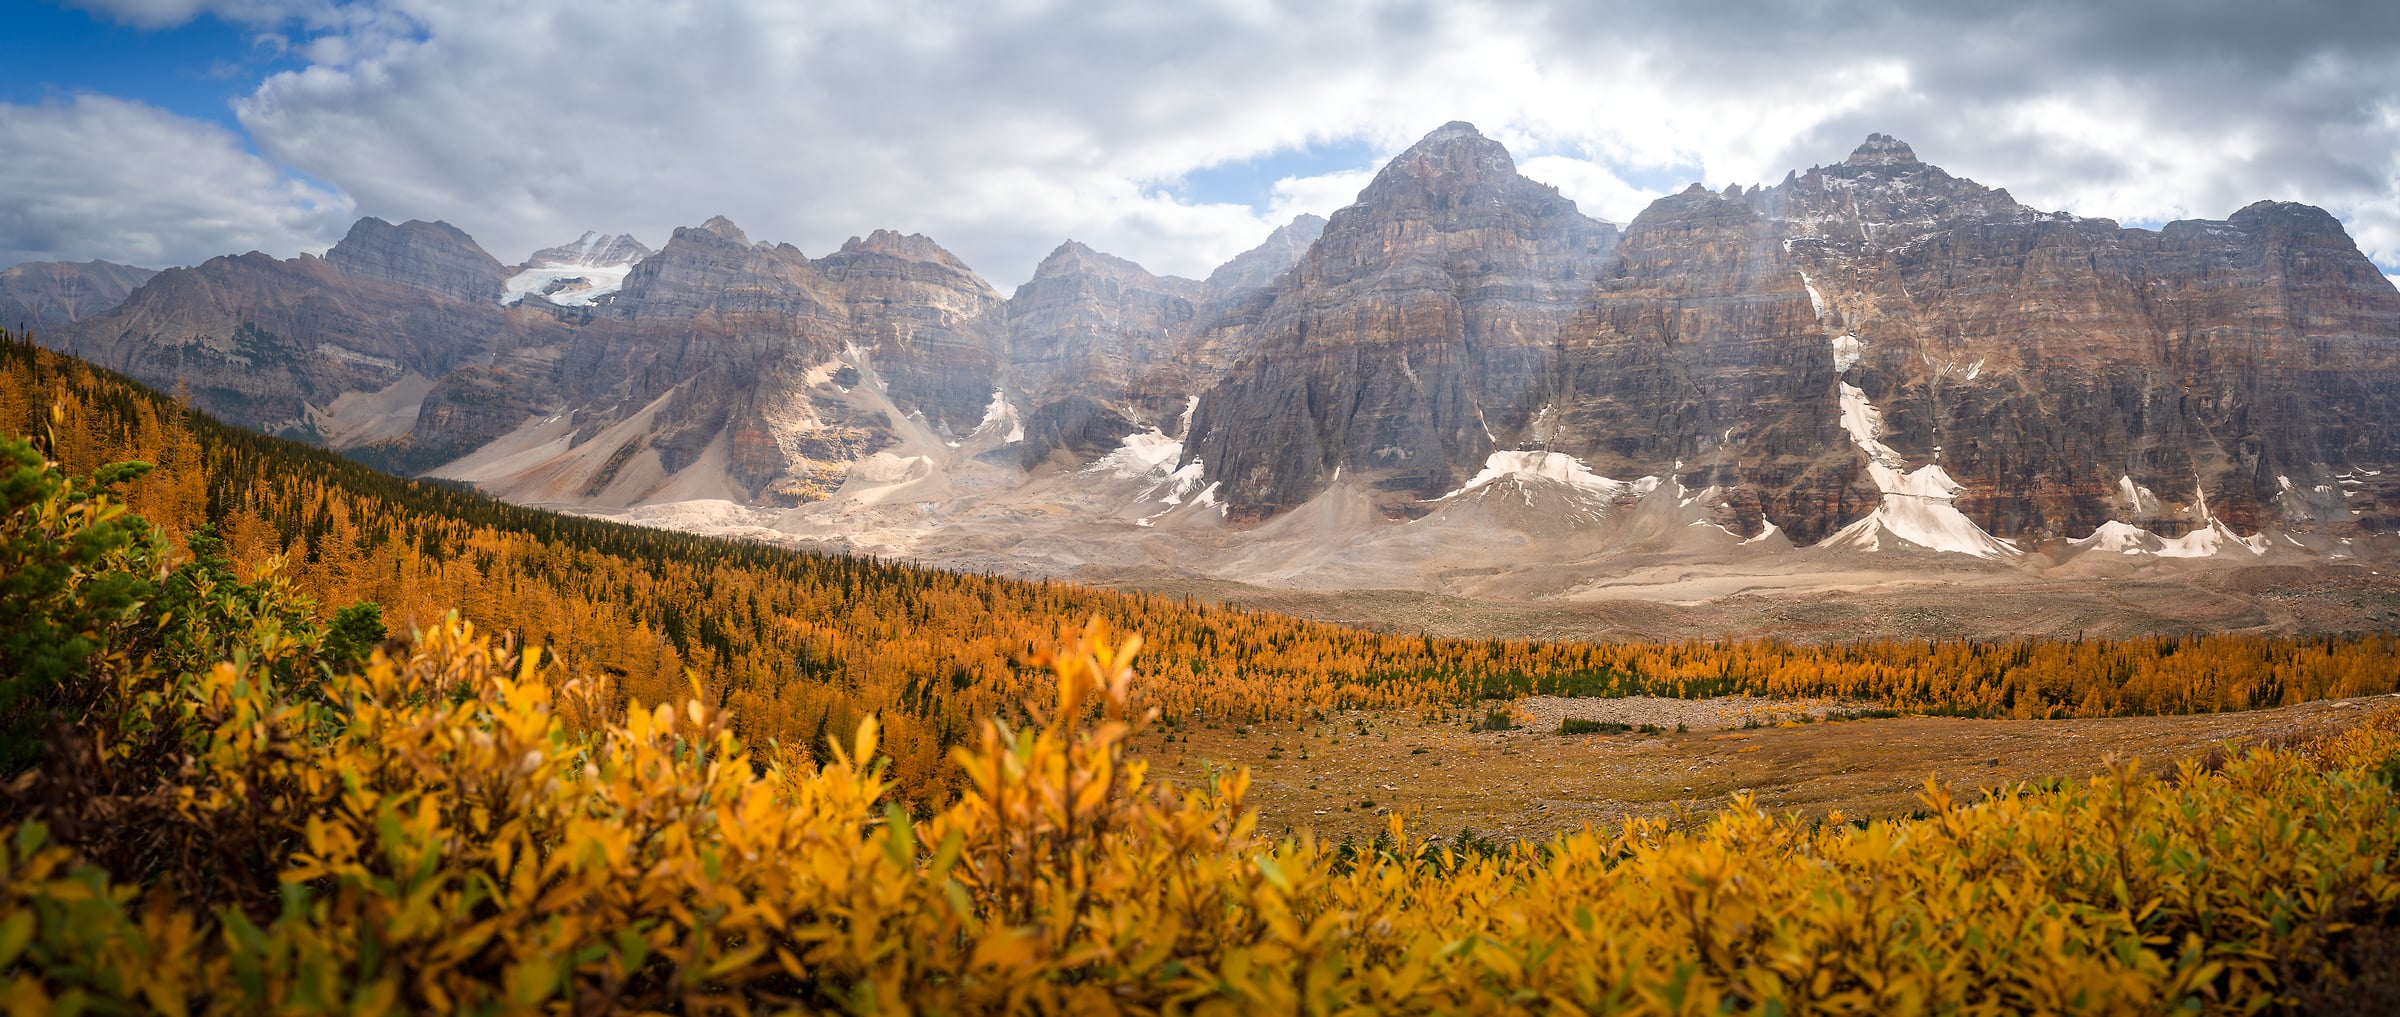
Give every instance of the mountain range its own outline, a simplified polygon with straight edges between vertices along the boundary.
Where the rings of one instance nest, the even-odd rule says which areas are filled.
[[[676,230],[661,248],[597,231],[508,266],[445,223],[361,221],[322,258],[246,254],[156,273],[104,264],[19,266],[0,276],[0,310],[40,324],[41,341],[166,389],[227,420],[324,444],[385,468],[470,482],[513,502],[1019,573],[1141,568],[1303,586],[1432,586],[1534,564],[1560,570],[1550,593],[1630,563],[1874,555],[2043,569],[2081,560],[2328,558],[2374,553],[2400,519],[2400,294],[2324,210],[2272,201],[2151,231],[2036,208],[1920,161],[1904,142],[1874,134],[1847,157],[1764,186],[1688,187],[1621,225],[1592,219],[1466,123],[1428,133],[1330,217],[1301,216],[1201,281],[1167,276],[1068,240],[1006,296],[928,237],[879,230],[817,257],[750,237],[724,217]]]

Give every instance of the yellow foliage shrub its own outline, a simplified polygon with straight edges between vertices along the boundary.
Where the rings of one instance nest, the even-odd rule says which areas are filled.
[[[1647,820],[1464,856],[1413,836],[1395,820],[1391,836],[1366,851],[1259,835],[1241,805],[1247,774],[1183,791],[1154,782],[1124,747],[1136,727],[1131,660],[1139,644],[1095,624],[1050,658],[1055,694],[1020,728],[989,720],[952,755],[966,791],[945,809],[914,819],[890,799],[871,720],[823,765],[791,770],[752,756],[703,697],[628,711],[622,722],[581,729],[566,718],[582,687],[551,688],[535,652],[516,660],[455,619],[421,635],[404,660],[377,655],[361,673],[300,690],[239,659],[184,681],[154,675],[150,708],[189,721],[191,757],[172,782],[173,819],[193,834],[243,824],[293,846],[267,871],[221,873],[272,888],[264,896],[128,883],[28,819],[0,849],[0,982],[15,1013],[67,1009],[240,1013],[725,1011],[1562,1012],[2256,1012],[2303,988],[2340,984],[2335,947],[2400,922],[2400,800],[2384,772],[2400,742],[2394,713],[2300,750],[2254,750],[2211,770],[2191,762],[2164,776],[2127,765],[2080,784],[2009,789],[1975,802],[1929,786],[1921,817],[1856,824],[1772,816],[1744,801],[1688,831]]]

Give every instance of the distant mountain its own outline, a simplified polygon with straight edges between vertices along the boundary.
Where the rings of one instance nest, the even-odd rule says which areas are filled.
[[[586,306],[615,294],[633,265],[654,253],[629,234],[604,235],[588,230],[576,241],[536,251],[505,280],[502,304],[514,304],[531,295],[561,306]]]
[[[0,327],[36,331],[73,323],[114,308],[158,271],[95,260],[81,263],[57,262],[24,263],[0,270]]]
[[[159,272],[112,309],[54,333],[43,341],[167,390],[183,391],[198,406],[235,423],[351,448],[403,442],[415,427],[420,401],[434,381],[461,368],[546,342],[540,336],[556,324],[511,313],[497,304],[506,270],[463,233],[446,224],[414,221],[398,225],[364,218],[325,256],[278,260],[256,252]],[[379,461],[403,466],[428,465],[460,448]]]
[[[1620,226],[1591,219],[1467,123],[1450,123],[1403,152],[1330,218],[1299,217],[1200,281],[1171,277],[1068,240],[1005,298],[931,238],[881,229],[820,257],[750,237],[724,217],[678,229],[660,250],[597,231],[505,267],[446,224],[364,220],[324,259],[225,258],[151,277],[114,309],[55,328],[47,339],[252,426],[308,436],[384,466],[468,481],[514,501],[1025,573],[1158,568],[1276,584],[1441,588],[1455,577],[1550,569],[1512,589],[1572,591],[1603,561],[1745,561],[1795,553],[2042,570],[2069,563],[2368,554],[2400,521],[2400,295],[2321,209],[2270,202],[2152,232],[2037,209],[1920,161],[1904,142],[1874,134],[1846,159],[1763,187],[1685,188]]]
[[[1303,213],[1274,231],[1258,246],[1235,257],[1213,271],[1204,283],[1211,294],[1227,297],[1236,296],[1246,291],[1270,288],[1307,254],[1308,250],[1323,233],[1328,220],[1316,215]]]

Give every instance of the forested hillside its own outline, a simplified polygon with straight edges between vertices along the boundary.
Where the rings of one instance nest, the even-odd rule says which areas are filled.
[[[564,675],[609,676],[620,695],[649,704],[699,696],[732,710],[747,741],[804,753],[876,714],[901,787],[930,796],[945,752],[981,717],[1010,711],[1048,685],[1029,657],[1067,625],[1094,616],[1147,639],[1145,703],[1174,716],[1290,717],[1338,707],[1396,707],[1438,713],[1484,697],[1527,693],[1843,695],[1919,710],[2022,717],[2228,710],[2392,690],[2400,679],[2400,641],[2388,634],[2293,640],[2247,637],[2001,644],[1891,642],[1808,648],[1769,642],[1592,645],[1444,639],[1375,633],[1152,596],[970,575],[676,534],[513,507],[458,488],[386,476],[331,454],[216,423],[124,378],[15,340],[0,342],[0,434],[31,435],[73,476],[125,459],[157,467],[122,486],[126,501],[177,541],[212,525],[245,578],[279,555],[279,572],[330,612],[347,603],[374,602],[396,635],[434,623],[450,612],[546,652]]]

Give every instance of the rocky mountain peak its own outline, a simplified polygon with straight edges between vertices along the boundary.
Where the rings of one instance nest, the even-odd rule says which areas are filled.
[[[888,256],[910,261],[933,262],[955,265],[962,270],[966,268],[953,255],[928,236],[918,233],[904,234],[888,229],[877,229],[864,238],[850,237],[840,249],[845,254],[864,254]]]
[[[458,299],[485,301],[499,299],[509,271],[464,233],[446,222],[410,221],[397,225],[369,216],[356,222],[343,240],[328,252],[325,259],[347,274],[431,291]]]
[[[1223,296],[1272,285],[1276,279],[1302,259],[1327,226],[1325,218],[1313,214],[1303,213],[1274,231],[1260,245],[1237,256],[1212,272],[1205,284],[1210,293]]]
[[[655,253],[628,234],[609,235],[587,230],[576,241],[538,250],[506,282],[501,302],[505,305],[516,304],[528,296],[537,294],[558,306],[588,306],[609,298],[618,291],[632,266]]]
[[[2346,232],[2336,218],[2322,208],[2301,203],[2269,200],[2261,200],[2236,211],[2226,221],[2243,230],[2256,230],[2277,222],[2281,222],[2306,228]]]
[[[543,266],[628,266],[656,253],[629,234],[608,234],[587,230],[577,240],[535,251],[519,269]]]
[[[745,246],[749,244],[749,240],[744,232],[726,216],[716,215],[705,221],[696,229]],[[679,239],[686,231],[695,228],[679,227],[674,233]]]
[[[1048,279],[1080,274],[1095,274],[1121,278],[1150,274],[1138,264],[1125,259],[1097,251],[1078,241],[1070,239],[1059,245],[1037,265],[1035,279]]]
[[[1259,518],[1306,502],[1341,477],[1367,486],[1385,512],[1422,511],[1417,502],[1452,489],[1495,449],[1513,441],[1543,399],[1561,326],[1585,295],[1619,238],[1617,229],[1582,215],[1556,189],[1520,176],[1507,150],[1462,122],[1439,128],[1386,165],[1355,203],[1336,212],[1296,268],[1276,281],[1272,302],[1258,312],[1255,340],[1199,404],[1184,455],[1202,462],[1235,518]]]
[[[1861,166],[1921,165],[1908,144],[1889,135],[1871,132],[1862,144],[1855,149],[1846,160],[1846,165]]]
[[[1420,203],[1429,198],[1438,206],[1453,204],[1463,196],[1521,181],[1512,158],[1504,146],[1481,135],[1471,124],[1456,120],[1432,132],[1388,163],[1358,198],[1363,205],[1393,206]]]

